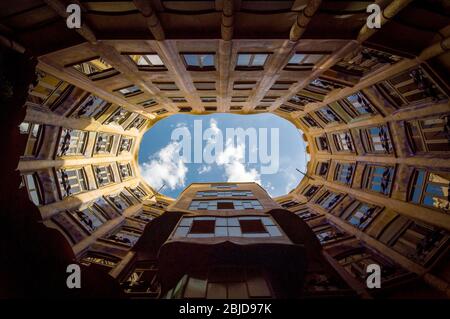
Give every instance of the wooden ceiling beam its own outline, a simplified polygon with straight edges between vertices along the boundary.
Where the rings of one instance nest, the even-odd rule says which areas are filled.
[[[381,27],[390,20],[410,3],[413,1],[411,0],[395,0],[390,3],[386,8],[382,10],[380,17]],[[359,33],[356,40],[360,43],[362,43],[365,41],[378,31],[380,29],[374,28],[369,28],[365,23]]]
[[[157,41],[161,41],[165,40],[165,33],[162,27],[159,19],[156,14],[156,13],[151,4],[151,0],[133,0],[133,2],[136,7],[141,13],[145,17],[147,25],[150,31],[154,37]]]
[[[164,41],[159,41],[155,44],[158,48],[159,53],[164,60],[166,66],[172,76],[174,81],[180,90],[183,91],[186,99],[190,105],[189,105],[194,111],[203,112],[204,110],[201,100],[194,85],[192,78],[187,70],[184,64],[177,48],[175,40],[168,40]]]
[[[322,1],[320,0],[310,0],[307,5],[297,16],[295,23],[292,25],[289,36],[290,41],[296,42],[300,39],[304,32],[311,19],[314,15],[318,9]]]

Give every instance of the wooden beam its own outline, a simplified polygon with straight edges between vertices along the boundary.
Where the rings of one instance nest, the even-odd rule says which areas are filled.
[[[298,41],[301,37],[306,29],[307,26],[319,7],[322,1],[320,0],[310,0],[305,8],[298,14],[295,22],[292,26],[290,32],[289,39],[294,42]]]
[[[303,88],[307,86],[311,81],[315,79],[321,74],[336,63],[338,61],[357,48],[359,44],[354,40],[348,42],[328,58],[314,68],[312,72],[305,78],[301,81],[291,86],[289,90],[289,94],[286,94],[277,100],[269,109],[269,111],[274,111],[280,106],[287,101],[294,95]],[[291,117],[298,117],[298,112],[291,113]]]
[[[163,41],[160,41],[156,43],[159,53],[164,60],[167,68],[172,76],[179,89],[184,92],[186,99],[194,111],[203,112],[204,110],[201,101],[200,97],[198,95],[192,79],[184,64],[176,46],[176,40],[167,40]]]
[[[392,19],[395,15],[407,6],[413,0],[395,0],[390,3],[381,13],[380,17],[381,25],[382,26],[387,22]],[[362,43],[372,36],[376,32],[380,29],[374,28],[369,28],[365,23],[359,33],[356,40],[360,43]]]
[[[293,53],[297,43],[287,40],[282,43],[282,45],[276,51],[270,59],[271,62],[265,66],[265,70],[264,74],[262,78],[259,82],[257,87],[249,98],[243,111],[251,111],[257,106],[260,101],[266,94],[279,77],[280,73],[288,62]]]
[[[230,92],[231,94],[230,83],[231,65],[232,45],[232,41],[219,40],[218,65],[219,78],[218,89],[218,112],[229,112],[230,108],[231,99]]]
[[[221,29],[222,40],[226,41],[230,41],[231,40],[233,36],[234,20],[233,13],[234,15],[234,0],[223,0],[222,6],[223,6],[222,12]]]

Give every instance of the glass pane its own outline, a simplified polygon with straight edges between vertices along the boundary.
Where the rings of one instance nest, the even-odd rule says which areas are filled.
[[[263,66],[265,63],[267,56],[267,54],[255,54],[254,57],[252,65],[255,66]]]
[[[197,55],[191,54],[185,54],[184,57],[187,64],[187,65],[192,66],[199,66],[198,62]]]
[[[238,56],[238,60],[237,64],[240,66],[248,66],[249,64],[251,55],[249,54],[239,54]]]
[[[201,63],[204,67],[213,66],[214,66],[214,56],[210,54],[206,54],[208,55],[200,55]]]
[[[154,54],[155,55],[148,55],[146,56],[149,60],[152,65],[157,66],[163,66],[164,64],[163,62],[158,55]]]
[[[291,64],[299,64],[305,57],[305,55],[303,54],[294,54],[291,58],[288,63]]]
[[[139,56],[137,63],[137,65],[142,66],[147,66],[149,65],[148,61],[145,58],[145,56]]]

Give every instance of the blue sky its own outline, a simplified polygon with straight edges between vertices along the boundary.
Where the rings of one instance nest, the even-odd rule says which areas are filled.
[[[278,196],[286,194],[298,184],[302,177],[295,168],[305,171],[307,156],[305,152],[305,143],[301,137],[301,133],[294,125],[280,117],[269,113],[252,115],[216,114],[209,115],[194,115],[176,114],[158,122],[144,134],[139,151],[139,164],[142,177],[153,187],[157,189],[165,183],[162,193],[175,199],[183,189],[191,183],[198,182],[235,182],[254,181],[259,183],[273,196]],[[231,139],[231,130],[241,128],[247,133],[255,133],[253,143],[248,136],[245,140]],[[174,135],[174,140],[170,139],[174,131],[183,135]],[[198,130],[201,125],[202,131]]]

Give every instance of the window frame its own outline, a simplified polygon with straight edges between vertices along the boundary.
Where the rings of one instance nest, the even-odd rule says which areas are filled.
[[[187,71],[215,71],[216,69],[216,53],[214,52],[180,52],[180,55]],[[213,64],[212,65],[202,66],[200,55],[201,57],[202,55],[206,56],[207,55],[211,55],[213,60]],[[185,56],[186,55],[195,55],[197,59],[198,65],[190,65],[187,60]]]
[[[238,52],[236,56],[235,71],[253,71],[264,70],[265,67],[272,53],[270,52]],[[256,55],[266,55],[264,62],[262,65],[252,65]],[[241,55],[250,55],[249,61],[249,65],[239,65],[239,56]]]

